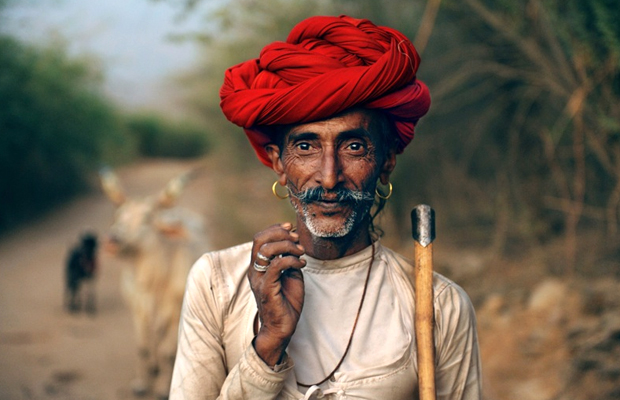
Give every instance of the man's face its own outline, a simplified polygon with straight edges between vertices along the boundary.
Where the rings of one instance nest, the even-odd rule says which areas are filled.
[[[369,212],[373,203],[376,181],[385,170],[386,156],[380,141],[382,136],[373,120],[376,116],[368,112],[357,110],[329,119],[295,126],[286,134],[280,159],[283,176],[291,193],[291,201],[299,217],[314,237],[332,238],[345,236],[368,221]]]

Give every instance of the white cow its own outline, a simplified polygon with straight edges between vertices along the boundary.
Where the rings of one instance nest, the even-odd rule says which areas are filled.
[[[119,257],[130,260],[133,265],[122,272],[122,291],[132,311],[137,338],[139,359],[136,379],[131,383],[135,395],[143,395],[152,391],[159,398],[166,399],[168,395],[176,350],[178,325],[187,275],[191,266],[204,251],[205,243],[201,216],[189,210],[174,205],[193,172],[186,173],[170,181],[163,191],[157,195],[136,199],[126,198],[115,174],[107,168],[100,173],[102,186],[106,194],[118,208],[105,245],[106,249]]]

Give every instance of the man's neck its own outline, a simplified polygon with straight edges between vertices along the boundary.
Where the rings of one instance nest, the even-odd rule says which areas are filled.
[[[343,237],[337,238],[323,238],[314,236],[307,228],[303,222],[298,220],[297,227],[297,232],[300,238],[300,243],[305,249],[308,256],[322,260],[330,260],[344,257],[358,252],[369,246],[372,242],[370,236],[368,223],[364,224]]]

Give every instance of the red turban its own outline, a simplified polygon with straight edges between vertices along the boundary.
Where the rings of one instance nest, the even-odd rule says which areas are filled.
[[[320,16],[308,18],[296,25],[290,33],[286,42],[275,42],[263,48],[260,58],[249,60],[226,70],[224,83],[220,91],[221,107],[226,117],[233,123],[243,127],[260,160],[267,166],[271,166],[271,162],[264,148],[272,139],[259,128],[262,126],[309,122],[328,118],[346,109],[356,106],[384,111],[394,123],[399,141],[398,150],[399,154],[413,138],[415,124],[430,108],[430,96],[427,86],[415,79],[420,58],[411,42],[401,33],[388,27],[380,27],[367,20],[343,16],[337,17]]]

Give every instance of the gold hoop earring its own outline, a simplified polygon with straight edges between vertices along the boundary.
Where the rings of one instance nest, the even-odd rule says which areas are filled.
[[[277,193],[276,187],[278,183],[276,180],[272,186],[272,192],[278,199],[283,200],[289,197],[288,188],[286,196],[282,196]]]
[[[376,195],[381,199],[386,200],[387,200],[391,197],[393,190],[393,186],[391,182],[388,182],[388,191],[387,195],[385,195],[381,194],[377,187],[375,190]]]

